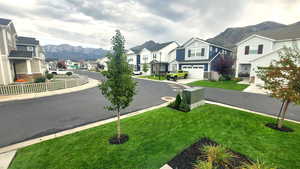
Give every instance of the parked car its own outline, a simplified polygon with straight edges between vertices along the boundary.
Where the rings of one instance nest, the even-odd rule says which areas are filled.
[[[142,75],[142,72],[140,71],[133,71],[133,75]]]
[[[49,70],[49,74],[60,75],[65,75],[70,74],[67,72],[69,72],[73,74],[73,72],[68,70],[60,69],[56,69],[58,70]]]
[[[173,79],[175,82],[178,78],[182,78],[186,79],[188,75],[188,72],[186,71],[180,71],[182,70],[175,72],[171,72],[166,75],[167,80],[169,80]]]

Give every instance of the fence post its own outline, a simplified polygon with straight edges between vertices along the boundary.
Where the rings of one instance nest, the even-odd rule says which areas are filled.
[[[45,88],[47,92],[48,90],[48,82],[45,82]]]
[[[24,86],[25,85],[21,84],[21,89],[23,95],[24,93]]]
[[[66,89],[67,87],[67,80],[66,79],[64,80],[65,82],[64,88]]]

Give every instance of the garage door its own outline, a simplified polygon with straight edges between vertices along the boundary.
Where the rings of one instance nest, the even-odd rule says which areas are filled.
[[[183,71],[187,71],[188,73],[188,78],[196,79],[200,79],[203,80],[204,78],[204,67],[201,65],[183,65],[182,68]]]

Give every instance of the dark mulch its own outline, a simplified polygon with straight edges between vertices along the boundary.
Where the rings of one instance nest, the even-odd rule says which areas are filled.
[[[201,160],[205,161],[206,160],[204,156],[203,157],[203,152],[201,152],[201,148],[206,145],[217,145],[219,144],[213,141],[208,138],[202,138],[200,140],[184,150],[170,161],[168,163],[172,168],[177,169],[193,169],[193,166],[198,159]],[[244,164],[245,163],[251,163],[251,160],[244,155],[241,154],[233,151],[229,149],[230,152],[234,154],[235,158],[234,157],[231,161],[231,169],[236,168]],[[222,169],[222,166],[218,168]]]
[[[278,124],[272,123],[267,123],[265,126],[273,129],[276,130],[284,132],[293,132],[294,130],[286,126],[282,126],[282,128],[278,128],[277,125]]]
[[[112,144],[122,144],[128,141],[129,140],[129,136],[125,134],[121,134],[120,139],[118,139],[117,135],[114,136],[109,139],[109,143]]]

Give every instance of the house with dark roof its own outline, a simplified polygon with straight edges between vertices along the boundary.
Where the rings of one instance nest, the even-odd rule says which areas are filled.
[[[257,32],[254,34],[247,37],[241,41],[236,44],[237,46],[236,74],[235,77],[250,77],[250,81],[257,85],[263,85],[263,83],[257,76],[256,72],[258,68],[270,65],[271,62],[279,59],[278,52],[282,50],[284,46],[289,47],[297,46],[300,47],[300,23],[296,23],[291,25],[276,29],[269,30]]]
[[[152,42],[145,46],[140,46],[132,48],[131,49],[127,51],[127,60],[129,64],[133,65],[135,71],[142,71],[142,67],[143,65],[147,65],[150,71],[146,72],[142,72],[147,75],[154,74],[164,74],[169,71],[169,52],[175,49],[180,45],[177,42],[173,41],[170,42],[162,43],[158,43]]]
[[[44,72],[45,67],[44,64],[45,58],[43,50],[39,43],[39,41],[34,38],[18,36],[17,35],[13,22],[11,20],[7,19],[0,18],[0,79],[0,85],[6,85],[12,83],[18,79],[24,79],[28,81],[32,81],[35,78],[42,75]]]
[[[219,45],[211,43],[205,40],[198,38],[191,38],[181,46],[173,50],[169,54],[169,58],[171,59],[169,62],[170,71],[175,71],[179,70],[188,71],[189,75],[188,76],[189,78],[202,79],[206,76],[208,76],[208,72],[215,71],[217,70],[217,60],[222,57],[226,57],[226,59],[231,59],[232,55],[232,51],[231,50]]]

